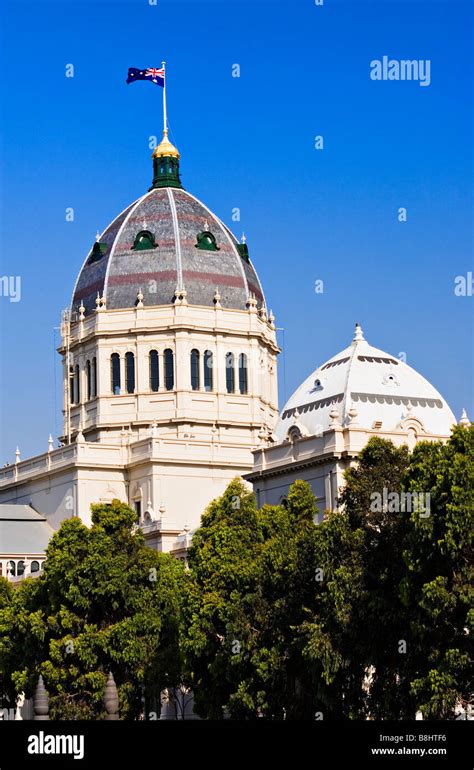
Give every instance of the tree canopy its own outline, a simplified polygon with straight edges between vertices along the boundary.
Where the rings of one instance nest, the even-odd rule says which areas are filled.
[[[427,718],[454,718],[458,705],[468,705],[472,688],[472,646],[473,428],[456,427],[448,443],[421,442],[410,455],[406,446],[397,448],[389,441],[373,437],[361,452],[356,465],[348,470],[338,512],[327,512],[321,524],[315,525],[316,502],[308,485],[299,480],[291,487],[286,506],[265,506],[258,511],[253,497],[239,480],[235,480],[221,498],[211,503],[193,540],[189,558],[188,599],[185,609],[186,655],[195,690],[197,711],[204,717],[277,718],[311,719],[326,718],[414,718],[418,710]]]
[[[187,565],[147,547],[130,508],[119,501],[93,506],[91,529],[76,518],[64,522],[49,544],[43,576],[24,580],[16,589],[0,578],[0,667],[3,688],[12,700],[20,690],[30,695],[41,672],[51,696],[51,715],[57,718],[100,718],[107,672],[112,670],[119,689],[121,718],[139,718],[159,709],[160,691],[193,690],[196,711],[202,718],[277,719],[413,719],[418,711],[426,718],[451,719],[472,700],[474,428],[455,427],[449,442],[419,442],[412,452],[380,438],[371,438],[347,473],[338,511],[327,513],[317,525],[317,504],[308,483],[295,481],[284,505],[257,507],[254,496],[240,479],[233,480],[221,497],[210,503],[193,538]]]
[[[113,672],[119,693],[121,714],[125,717],[138,717],[147,702],[149,708],[157,701],[161,689],[175,682],[180,668],[178,637],[183,574],[182,564],[168,555],[157,553],[145,545],[143,535],[135,526],[135,513],[126,505],[115,499],[110,505],[92,505],[92,528],[87,528],[77,517],[65,521],[49,543],[43,576],[26,580],[14,591],[0,613],[0,667],[8,673],[4,685],[11,697],[23,689],[28,696],[35,687],[38,675],[42,674],[50,695],[52,716],[64,718],[98,718],[104,709],[102,701],[108,670]]]

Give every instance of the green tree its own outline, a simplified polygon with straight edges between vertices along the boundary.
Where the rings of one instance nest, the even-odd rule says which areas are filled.
[[[44,576],[25,580],[13,594],[12,600],[0,612],[0,660],[11,695],[22,690],[30,695],[41,672],[50,695],[51,713],[54,718],[99,718],[103,711],[102,701],[108,670],[113,672],[119,691],[121,715],[125,718],[136,718],[143,709],[159,711],[159,692],[179,681],[181,663],[179,646],[180,626],[180,605],[184,575],[183,565],[168,555],[158,553],[147,547],[142,534],[135,526],[135,513],[125,504],[115,499],[111,504],[92,505],[92,528],[87,527],[77,518],[66,520],[51,540],[47,550]]]
[[[212,502],[203,515],[201,526],[194,535],[189,555],[190,570],[186,606],[188,633],[186,645],[188,668],[192,672],[196,711],[202,716],[217,719],[222,718],[231,698],[252,673],[251,657],[255,642],[255,632],[249,617],[258,599],[258,570],[257,557],[263,540],[263,536],[254,498],[240,480],[236,479],[230,484],[222,497]],[[247,703],[251,711],[254,704]]]
[[[316,588],[312,555],[317,527],[314,522],[317,511],[315,500],[307,484],[298,480],[290,490],[286,506],[265,506],[257,511],[255,498],[237,478],[229,486],[222,497],[212,502],[204,515],[201,527],[195,534],[189,557],[188,628],[187,650],[188,668],[193,671],[196,709],[204,717],[221,718],[227,713],[236,718],[310,718],[314,712],[314,696],[310,685],[312,674],[302,656],[303,639],[298,639],[298,627],[306,618],[306,606],[314,597]]]
[[[360,529],[352,531],[347,513],[328,511],[324,519],[317,527],[313,543],[301,557],[302,563],[306,559],[306,575],[304,583],[311,596],[298,598],[298,583],[294,584],[292,601],[297,605],[299,601],[303,601],[304,619],[296,628],[299,647],[297,659],[306,676],[300,675],[301,680],[313,694],[311,709],[316,718],[332,719],[353,718],[363,715],[364,711],[362,684],[365,667],[364,659],[356,648],[355,643],[363,627],[361,608],[366,597],[364,586],[363,535]],[[295,577],[298,582],[298,574],[295,570]]]
[[[11,600],[12,596],[12,588],[10,582],[5,578],[0,576],[0,609],[9,604]]]
[[[408,570],[401,586],[402,601],[410,620],[411,641],[408,651],[408,678],[411,693],[425,718],[438,719],[455,718],[455,706],[473,704],[473,673],[472,669],[474,620],[473,600],[474,596],[473,538],[474,534],[474,426],[467,428],[456,426],[450,439],[446,444],[425,442],[417,444],[412,454],[407,479],[407,491],[423,491],[430,496],[430,504],[425,511],[414,511],[411,516],[409,533],[404,555]]]
[[[365,708],[358,715],[369,714],[374,718],[399,718],[413,716],[413,703],[410,697],[405,674],[407,637],[409,628],[409,607],[403,607],[400,601],[400,584],[406,573],[406,566],[403,556],[409,524],[409,513],[403,510],[404,479],[410,462],[408,449],[405,445],[398,448],[390,441],[373,436],[360,453],[356,467],[349,468],[345,475],[345,486],[341,496],[341,504],[351,530],[357,538],[361,568],[362,589],[354,611],[358,621],[351,626],[351,656],[355,668],[362,667],[367,677],[365,684]]]
[[[419,442],[410,455],[406,447],[396,448],[389,442],[373,437],[360,454],[357,465],[346,473],[346,486],[342,495],[343,513],[358,545],[342,556],[339,569],[347,570],[354,557],[361,568],[358,581],[362,590],[352,597],[349,637],[344,637],[340,649],[347,650],[346,643],[350,644],[348,672],[354,672],[357,680],[361,667],[367,674],[364,702],[357,707],[357,687],[349,699],[355,707],[354,715],[386,719],[413,718],[419,709],[426,718],[454,718],[456,705],[469,703],[472,698],[472,612],[473,478],[473,430],[455,426],[449,442]],[[336,566],[339,557],[335,554],[331,561]],[[333,640],[338,637],[334,632],[329,636]]]

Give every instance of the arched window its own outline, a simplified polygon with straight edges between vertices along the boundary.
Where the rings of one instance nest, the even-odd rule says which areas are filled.
[[[120,357],[118,353],[113,353],[111,356],[111,390],[114,395],[120,395],[121,389],[120,362]]]
[[[235,384],[234,361],[234,356],[232,352],[228,352],[225,359],[226,365],[226,389],[228,393],[235,393]]]
[[[74,376],[74,370],[73,366],[69,366],[69,382],[70,400],[70,404],[74,404],[75,402],[75,397]]]
[[[191,368],[191,386],[194,391],[199,390],[200,384],[200,373],[199,369],[200,363],[200,355],[198,349],[193,349],[191,352],[190,362]]]
[[[165,386],[166,390],[173,390],[174,386],[174,360],[173,351],[170,349],[166,349],[164,352],[164,372]]]
[[[75,403],[78,404],[80,403],[80,372],[79,365],[76,365],[75,370]]]
[[[156,393],[159,389],[159,359],[157,350],[151,350],[149,356],[150,382],[150,390]]]
[[[247,357],[245,354],[241,353],[239,356],[239,390],[241,394],[246,394],[248,391],[248,380]]]
[[[31,562],[30,570],[32,574],[38,572],[39,572],[40,567],[39,564],[39,562],[35,560]]]
[[[19,560],[17,564],[17,574],[18,576],[22,576],[24,574],[25,570],[25,564],[23,560]]]
[[[126,387],[126,393],[134,393],[135,389],[135,358],[133,352],[127,352],[125,355],[125,365]]]
[[[204,389],[207,391],[212,391],[213,387],[213,355],[211,351],[207,350],[204,353]]]
[[[7,564],[7,575],[9,571],[10,576],[16,576],[16,566],[14,561],[9,561]]]
[[[90,400],[92,396],[92,377],[91,364],[90,360],[87,360],[86,365],[86,370],[87,392],[87,400]]]
[[[205,230],[197,234],[197,241],[195,247],[202,250],[206,250],[215,251],[220,250],[220,246],[218,248],[215,236],[208,230]]]
[[[156,243],[154,234],[148,230],[142,230],[137,233],[134,240],[134,243],[131,248],[134,250],[148,250],[152,249],[157,248],[158,244]]]
[[[293,425],[288,431],[287,436],[289,442],[292,443],[301,439],[302,435],[301,431],[298,427],[298,426]]]
[[[92,379],[91,390],[92,398],[95,398],[97,395],[97,361],[95,356],[92,360],[92,366],[91,381]]]
[[[3,574],[3,562],[0,561],[0,578]]]

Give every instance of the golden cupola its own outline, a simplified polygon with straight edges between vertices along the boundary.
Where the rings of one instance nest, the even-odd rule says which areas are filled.
[[[153,150],[152,158],[167,157],[173,157],[179,159],[180,157],[179,151],[177,149],[168,139],[168,129],[164,129],[163,133],[163,137],[159,145]]]
[[[179,172],[179,163],[180,155],[178,149],[168,140],[168,130],[166,127],[163,132],[163,137],[161,141],[154,150],[152,154],[154,175],[151,189],[167,187],[182,188]]]

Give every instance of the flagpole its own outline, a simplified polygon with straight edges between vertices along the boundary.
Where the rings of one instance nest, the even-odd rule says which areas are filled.
[[[163,60],[162,65],[164,71],[164,75],[163,98],[163,111],[164,129],[165,134],[167,131],[167,120],[166,97],[166,72],[165,70],[166,64]]]

